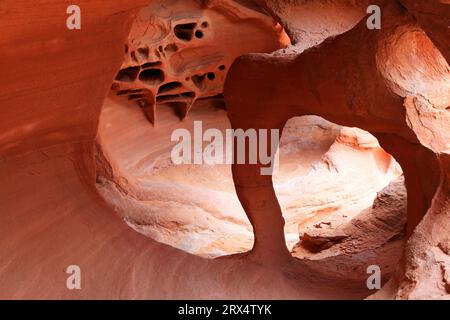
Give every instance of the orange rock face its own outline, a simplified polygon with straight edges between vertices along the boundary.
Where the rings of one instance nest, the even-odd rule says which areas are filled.
[[[450,3],[446,0],[381,0],[377,1],[327,0],[290,1],[272,0],[142,0],[78,1],[82,18],[80,31],[66,28],[67,3],[54,0],[37,5],[34,1],[5,1],[0,4],[0,57],[3,83],[0,93],[0,298],[7,299],[376,299],[449,299],[450,291]],[[261,175],[262,164],[175,164],[170,154],[176,144],[170,135],[179,128],[194,135],[195,121],[222,134],[231,129],[278,129],[282,134],[278,149],[279,161],[272,175]],[[75,264],[81,271],[81,290],[69,290],[67,269]],[[368,5],[379,5],[381,29],[368,29]],[[381,291],[367,286],[368,270],[375,265],[381,270]]]

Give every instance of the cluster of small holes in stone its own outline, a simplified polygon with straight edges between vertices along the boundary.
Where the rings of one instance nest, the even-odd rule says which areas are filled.
[[[186,80],[192,79],[192,81],[197,88],[201,90],[205,89],[206,85],[206,80],[213,81],[216,79],[216,73],[214,72],[208,72],[206,73],[192,76],[191,78],[186,78]],[[223,71],[226,69],[225,65],[220,65],[218,68],[219,71]]]
[[[113,89],[116,91],[118,96],[125,96],[132,101],[136,101],[138,105],[144,108],[153,105],[153,93],[147,89],[135,89],[121,90],[120,82],[126,83],[130,83],[138,80],[144,84],[150,86],[159,86],[156,96],[156,102],[159,104],[165,104],[173,107],[177,114],[184,117],[187,111],[188,104],[196,99],[196,92],[183,89],[183,84],[178,81],[173,81],[164,83],[166,77],[161,67],[162,63],[161,61],[143,63],[141,66],[133,66],[120,70],[116,78],[117,83],[113,84]],[[204,36],[204,31],[209,27],[209,23],[205,21],[200,24],[194,23],[179,24],[175,26],[174,33],[177,38],[183,41],[191,41],[194,37],[201,40]],[[214,81],[216,78],[216,70],[198,75],[194,75],[185,79],[187,81],[191,81],[198,90],[205,90],[207,87],[207,81]],[[126,44],[124,48],[125,54],[129,54],[133,62],[137,63],[140,61],[148,59],[150,54],[150,48],[146,47],[141,47],[134,51],[129,52],[129,46]],[[177,52],[179,48],[176,44],[169,44],[164,47],[160,46],[154,49],[157,57],[160,58],[169,54]],[[225,65],[220,65],[217,71],[223,71],[226,69]],[[220,98],[220,94],[216,98]]]
[[[164,82],[165,78],[165,74],[161,68],[154,68],[161,65],[161,62],[155,62],[153,63],[146,63],[141,66],[135,66],[126,68],[120,70],[115,80],[119,82],[128,82],[128,83],[136,81],[138,78],[142,82],[146,84],[151,86],[158,85]]]
[[[160,85],[156,97],[156,102],[160,104],[166,104],[174,108],[179,116],[183,117],[187,111],[187,105],[185,101],[189,100],[193,101],[196,97],[195,91],[186,91],[174,94],[173,91],[182,90],[183,85],[180,81],[175,81],[164,83],[165,77],[164,73],[162,69],[156,68],[161,66],[161,62],[148,62],[139,67],[130,67],[120,70],[116,78],[117,82],[133,82],[138,79],[145,84],[152,86]],[[116,83],[113,87],[117,92],[117,96],[127,96],[128,100],[136,102],[139,106],[143,108],[151,106],[153,102],[152,99],[153,96],[149,89],[138,89],[120,90],[120,85]],[[207,80],[214,81],[216,77],[215,72],[209,72],[201,75],[195,75],[190,78],[186,78],[186,81],[192,80],[195,86],[201,90],[205,89]],[[222,72],[226,69],[225,65],[220,65],[217,69]]]
[[[191,41],[194,37],[198,39],[202,39],[204,37],[204,33],[205,29],[207,29],[209,25],[208,22],[205,21],[200,24],[200,28],[197,23],[193,23],[179,24],[175,26],[174,31],[175,36],[179,39],[183,41]]]

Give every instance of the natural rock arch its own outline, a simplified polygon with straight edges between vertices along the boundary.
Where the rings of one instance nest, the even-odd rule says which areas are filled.
[[[415,269],[430,262],[428,258],[423,259],[419,256],[448,241],[445,230],[432,235],[433,224],[444,230],[449,226],[448,138],[445,133],[439,134],[441,128],[432,126],[426,119],[432,112],[434,121],[448,127],[450,94],[448,90],[449,76],[448,64],[424,33],[408,10],[396,1],[376,1],[383,9],[382,29],[378,31],[368,30],[364,19],[350,31],[297,55],[280,53],[272,55],[253,54],[241,57],[233,64],[225,85],[225,97],[229,118],[234,128],[283,129],[285,122],[293,116],[315,114],[342,125],[359,127],[373,133],[379,140],[382,146],[396,158],[403,167],[408,191],[408,232],[410,236],[428,210],[428,215],[415,231],[406,254],[405,268],[410,272],[400,271],[403,291],[398,292],[398,297],[412,297],[421,295],[414,292],[414,283],[418,276]],[[283,264],[290,262],[290,255],[285,245],[281,212],[270,177],[260,175],[260,165],[233,165],[233,176],[238,196],[255,230],[255,244],[250,256],[259,261],[270,261]],[[424,81],[437,79],[444,90],[437,95],[444,100],[433,101],[432,92],[408,88],[407,83],[401,83],[403,73],[421,77]],[[429,56],[427,68],[421,72],[414,70],[413,65],[400,66],[398,70],[387,62],[398,54],[406,56],[413,45],[419,45],[424,55],[417,54],[409,63],[419,62]],[[437,27],[424,28],[442,49],[442,54],[448,57],[448,47],[443,46],[442,30],[446,27],[444,23]],[[273,12],[283,12],[283,6],[269,0],[265,4]],[[434,1],[430,6],[441,5],[448,11],[448,4]],[[425,276],[430,281],[443,281],[444,278]]]

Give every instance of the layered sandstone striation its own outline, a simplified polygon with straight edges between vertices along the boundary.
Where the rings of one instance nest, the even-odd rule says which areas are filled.
[[[70,31],[65,24],[67,3],[53,0],[40,4],[26,0],[20,4],[7,0],[0,5],[0,58],[4,83],[0,90],[0,298],[56,299],[121,298],[313,299],[378,298],[403,299],[448,298],[450,293],[450,28],[450,3],[446,0],[415,1],[395,0],[358,1],[350,0],[179,0],[77,1],[82,11],[82,30]],[[260,176],[261,165],[173,165],[170,136],[175,128],[192,129],[194,120],[201,120],[206,128],[280,129],[283,133],[279,148],[280,164],[273,176]],[[375,294],[366,285],[368,264],[381,267],[384,287]],[[382,29],[369,31],[365,22],[368,4],[377,4],[382,10]],[[76,263],[82,270],[82,290],[68,291],[66,268]]]

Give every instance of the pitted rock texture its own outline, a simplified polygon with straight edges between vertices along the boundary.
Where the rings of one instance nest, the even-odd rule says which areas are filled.
[[[176,1],[155,1],[139,12],[135,19],[127,42],[124,46],[125,58],[121,69],[118,73],[112,86],[115,93],[137,103],[143,110],[151,123],[155,123],[157,107],[167,105],[173,108],[180,118],[184,119],[195,102],[200,99],[211,98],[219,105],[223,105],[223,86],[229,67],[238,56],[251,52],[271,52],[288,45],[290,41],[283,29],[273,18],[266,14],[232,1],[212,1],[178,0]]]

